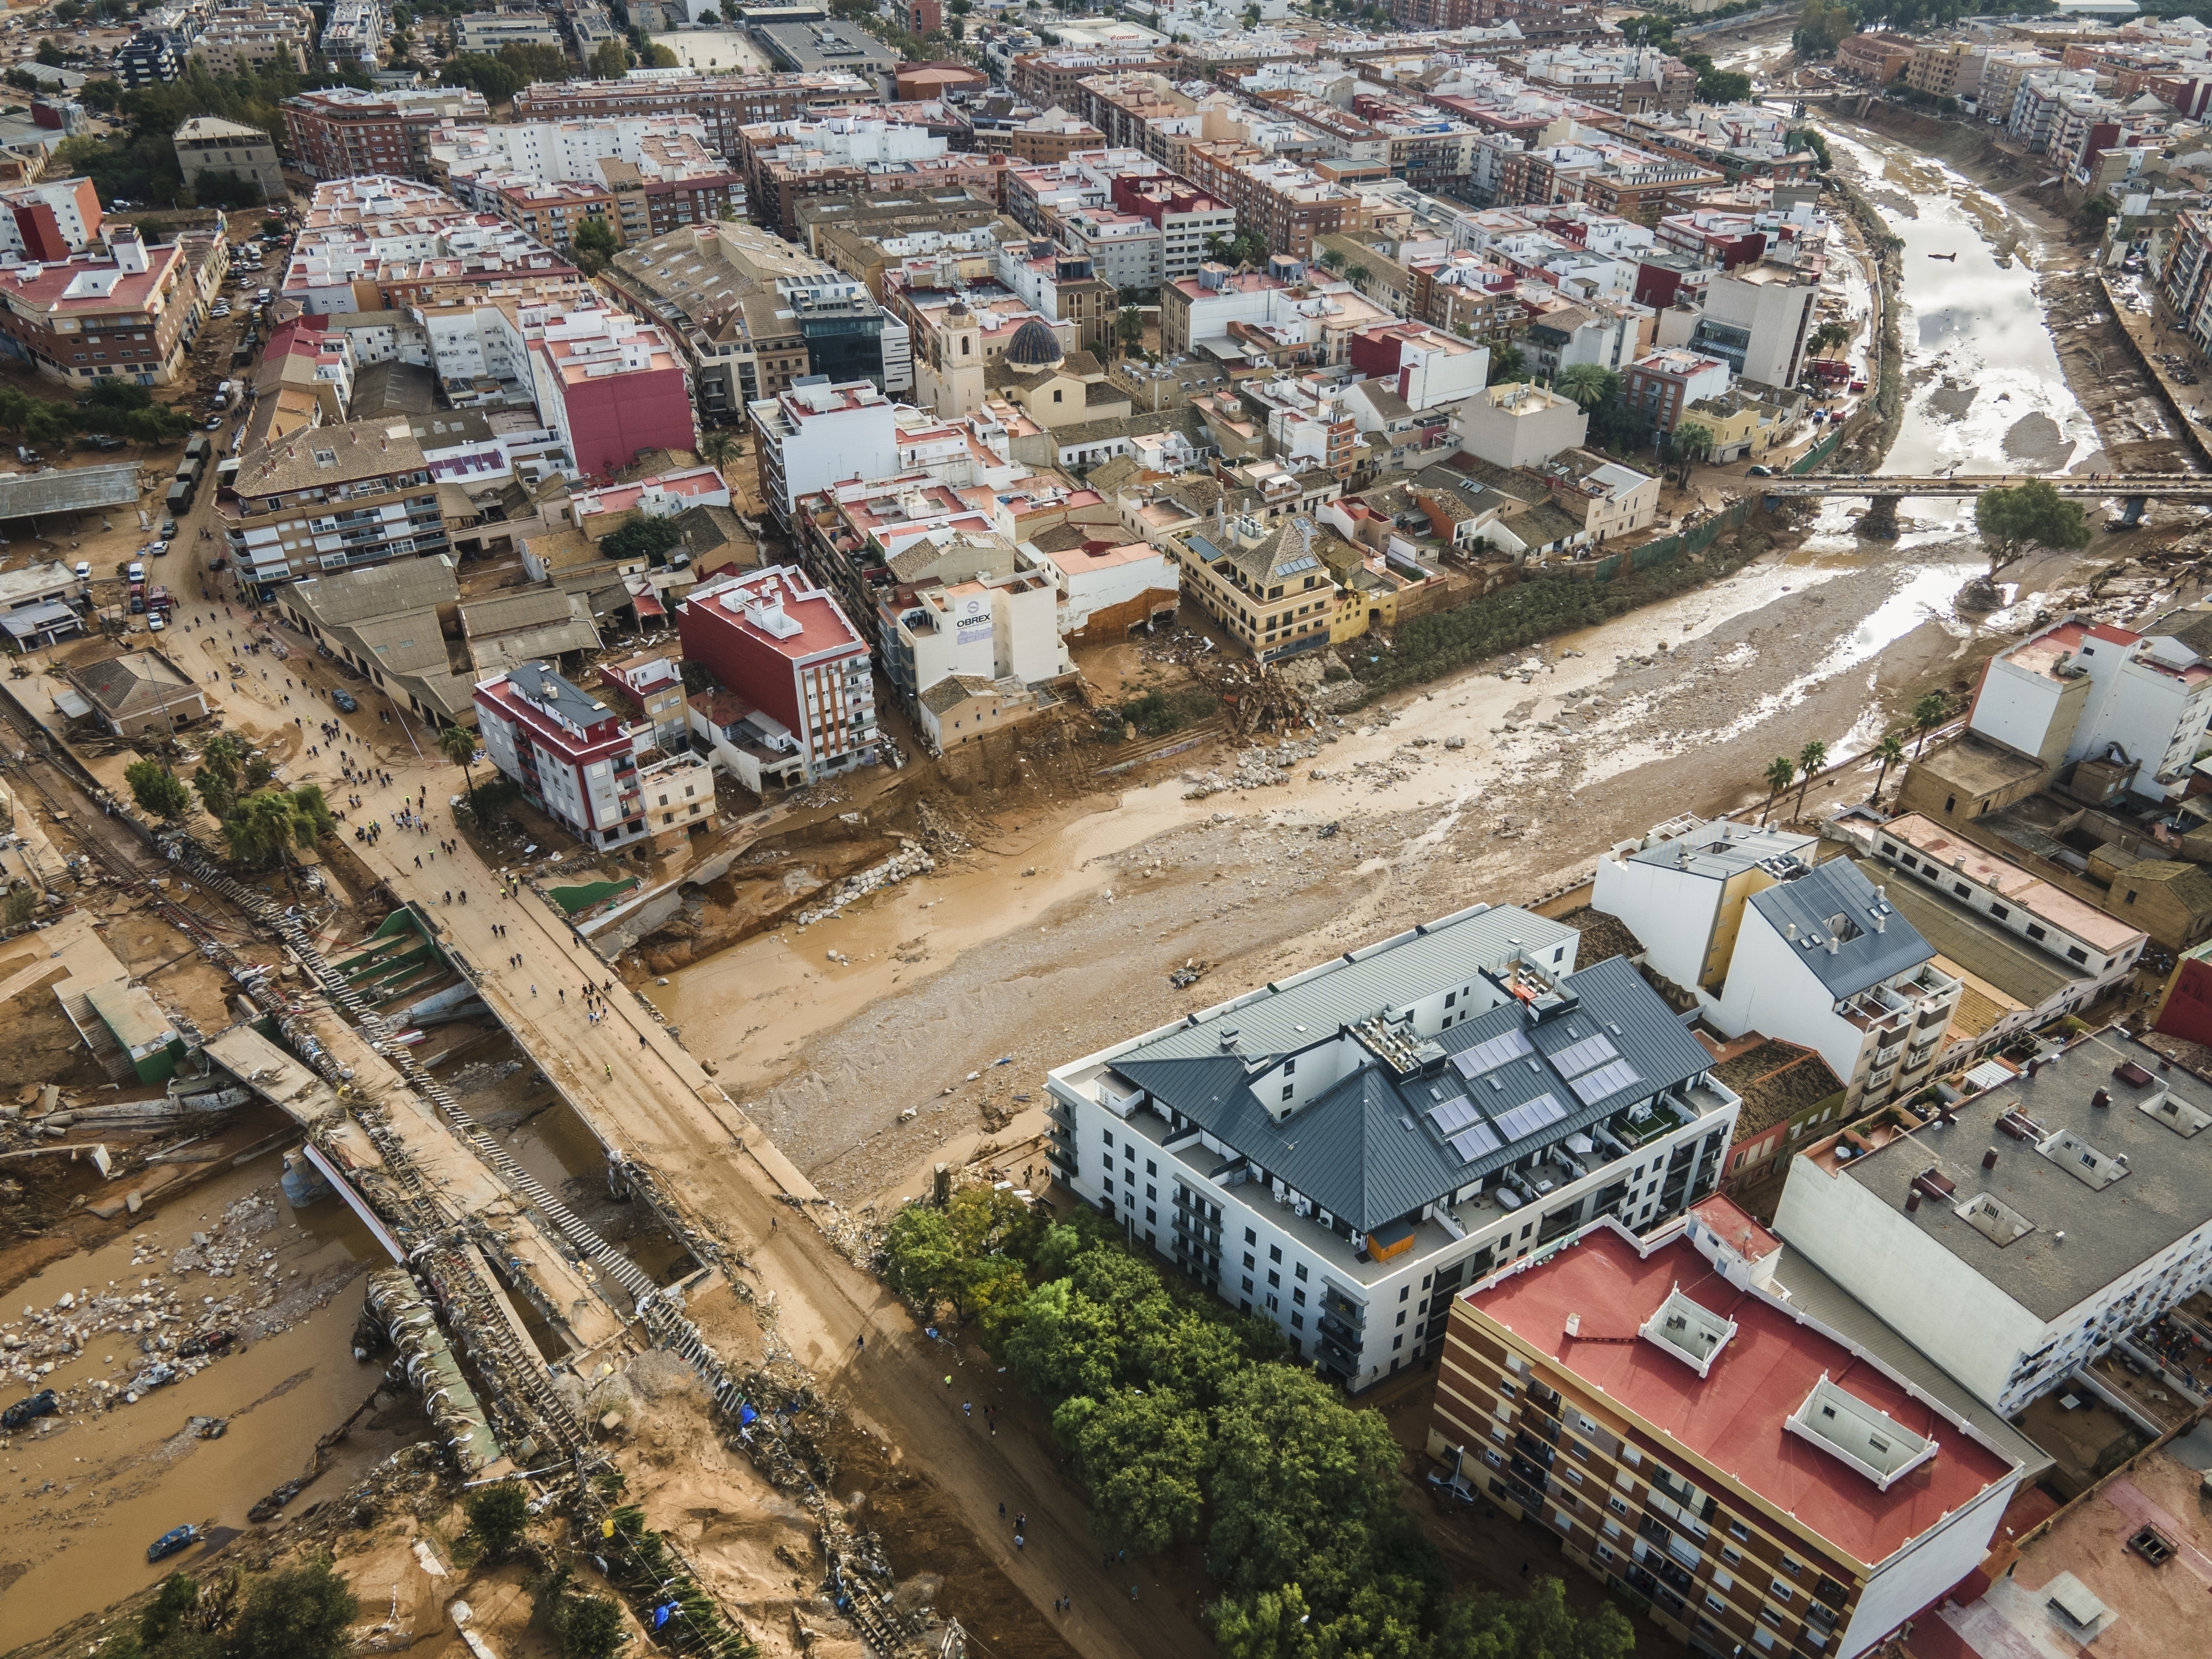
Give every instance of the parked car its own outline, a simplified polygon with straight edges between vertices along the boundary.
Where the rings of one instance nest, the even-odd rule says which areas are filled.
[[[1773,476],[1773,469],[1765,465],[1754,465],[1747,469],[1747,477],[1765,477]]]
[[[92,568],[89,561],[78,561],[75,565],[73,573],[78,580],[88,581],[92,578]]]
[[[210,432],[219,431],[224,423],[221,414],[210,416],[204,422],[204,429]]]
[[[165,556],[170,548],[171,543],[167,538],[152,541],[144,550],[147,555],[156,557]]]
[[[157,611],[149,612],[148,625],[149,631],[158,632],[163,630],[166,625],[163,614]]]
[[[125,441],[103,433],[92,433],[85,435],[82,441],[85,447],[103,452],[112,452],[125,447]]]
[[[142,561],[134,559],[128,563],[125,572],[126,580],[134,584],[143,583],[146,574],[146,567]]]
[[[164,516],[159,529],[159,536],[165,540],[173,540],[179,532],[176,522],[173,517]]]
[[[358,712],[360,706],[357,700],[344,690],[333,688],[330,695],[331,702],[343,712],[349,714]]]

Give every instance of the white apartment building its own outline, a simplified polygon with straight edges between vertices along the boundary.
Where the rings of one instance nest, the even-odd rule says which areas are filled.
[[[1163,278],[1164,245],[1160,231],[1146,218],[1108,209],[1081,208],[1061,216],[1059,238],[1069,252],[1090,259],[1093,275],[1120,288],[1156,288]]]
[[[1963,984],[1934,967],[1934,950],[1847,860],[1814,865],[1814,838],[1682,818],[1661,826],[1637,847],[1617,846],[1598,866],[1591,902],[1650,943],[1646,957],[1655,969],[1696,996],[1706,1018],[1729,1036],[1753,1030],[1816,1049],[1847,1085],[1847,1107],[1870,1107],[1917,1087],[1930,1076]]]
[[[1474,392],[1453,414],[1450,423],[1461,452],[1497,465],[1512,467],[1533,466],[1583,442],[1588,427],[1588,413],[1569,398],[1532,382],[1500,383]]]
[[[2055,769],[2117,749],[2136,766],[2130,789],[2153,799],[2172,799],[2187,793],[2197,758],[2212,750],[2206,726],[2212,719],[2212,607],[2194,606],[2159,617],[2142,634],[2070,617],[1987,661],[1967,721],[1974,732]]]
[[[1049,1154],[1060,1182],[1224,1300],[1278,1324],[1295,1352],[1355,1391],[1414,1363],[1441,1344],[1452,1293],[1604,1215],[1640,1231],[1678,1214],[1712,1188],[1741,1102],[1708,1074],[1709,1057],[1625,959],[1574,970],[1577,933],[1525,911],[1476,905],[1055,1068],[1048,1076]]]
[[[1713,276],[1708,285],[1702,315],[1688,343],[1694,350],[1725,360],[1736,377],[1780,388],[1794,387],[1799,376],[1820,285],[1812,276],[1790,265],[1763,259]]]
[[[2087,977],[2089,1000],[2104,988],[2124,979],[2148,941],[2148,934],[1915,812],[1893,818],[1872,833],[1873,853],[1879,860],[2019,937],[2042,952],[2070,965],[2067,970]]]
[[[2131,1333],[2212,1280],[2212,1090],[2115,1028],[2085,1036],[2017,1076],[1999,1066],[1986,1089],[1878,1146],[1846,1133],[1802,1150],[1790,1163],[1774,1227],[1784,1239],[1983,1401],[2008,1416],[2075,1376],[2091,1360],[2127,1343]]]
[[[880,478],[898,471],[899,430],[896,404],[866,380],[833,385],[823,376],[808,376],[775,398],[757,400],[747,405],[750,423],[760,443],[760,474],[763,494],[778,519],[787,524],[799,498],[844,480]]]
[[[460,200],[469,201],[472,194],[495,198],[499,186],[526,179],[542,184],[565,182],[604,185],[601,161],[617,161],[657,173],[656,141],[690,140],[701,162],[712,161],[705,122],[696,115],[669,115],[651,117],[609,117],[584,119],[526,121],[507,125],[444,125],[427,147],[434,177]],[[472,192],[471,186],[478,179],[488,182],[489,190]],[[489,210],[490,200],[478,200],[472,204]]]
[[[2020,82],[2008,123],[2008,131],[2034,154],[2046,150],[2062,96],[2070,94],[2094,93],[2095,73],[2090,70],[2063,70],[2054,67],[2048,72],[2031,72]]]

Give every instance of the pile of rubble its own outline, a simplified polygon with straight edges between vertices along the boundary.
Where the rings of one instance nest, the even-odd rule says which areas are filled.
[[[1225,774],[1212,769],[1201,774],[1184,774],[1187,787],[1182,799],[1196,801],[1230,790],[1249,790],[1280,786],[1289,781],[1291,769],[1320,752],[1321,741],[1317,738],[1304,740],[1286,739],[1275,744],[1253,744],[1236,752],[1234,770]]]
[[[904,880],[935,870],[935,861],[921,846],[902,837],[902,849],[883,862],[846,878],[829,903],[799,912],[794,923],[800,931],[815,923],[833,918],[848,905],[876,891]]]

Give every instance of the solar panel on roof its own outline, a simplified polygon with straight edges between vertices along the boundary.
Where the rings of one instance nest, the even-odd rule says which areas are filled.
[[[1599,1069],[1572,1081],[1571,1086],[1584,1104],[1591,1104],[1641,1081],[1639,1074],[1624,1060],[1616,1060]]]
[[[1566,1109],[1551,1093],[1547,1092],[1493,1119],[1495,1127],[1508,1144],[1520,1140],[1566,1117]]]
[[[1562,1076],[1571,1078],[1618,1055],[1619,1051],[1607,1037],[1601,1034],[1586,1038],[1550,1056],[1553,1066]]]
[[[1427,1114],[1443,1135],[1450,1136],[1471,1123],[1480,1121],[1480,1115],[1464,1096],[1459,1096],[1443,1104],[1431,1109]]]
[[[1532,1052],[1532,1046],[1524,1032],[1518,1027],[1483,1042],[1454,1058],[1454,1063],[1464,1077],[1472,1078],[1496,1068],[1517,1057]]]
[[[1464,1133],[1453,1137],[1449,1144],[1466,1162],[1471,1162],[1490,1152],[1498,1150],[1503,1144],[1488,1124],[1478,1124]]]

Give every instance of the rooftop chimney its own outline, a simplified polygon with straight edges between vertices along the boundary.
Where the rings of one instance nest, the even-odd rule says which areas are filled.
[[[1921,1195],[1917,1189],[1908,1190],[1905,1200],[1905,1208],[1908,1213],[1916,1213],[1921,1204]]]
[[[1567,1315],[1565,1322],[1565,1334],[1570,1337],[1577,1337],[1579,1334],[1580,1319],[1578,1312]]]
[[[2109,1108],[2112,1100],[2108,1090],[2100,1087],[2094,1093],[2091,1103],[2093,1108],[2102,1109]]]
[[[1998,1162],[1998,1150],[1991,1146],[1986,1150],[1982,1159],[1982,1168],[1986,1170],[1994,1169]]]

